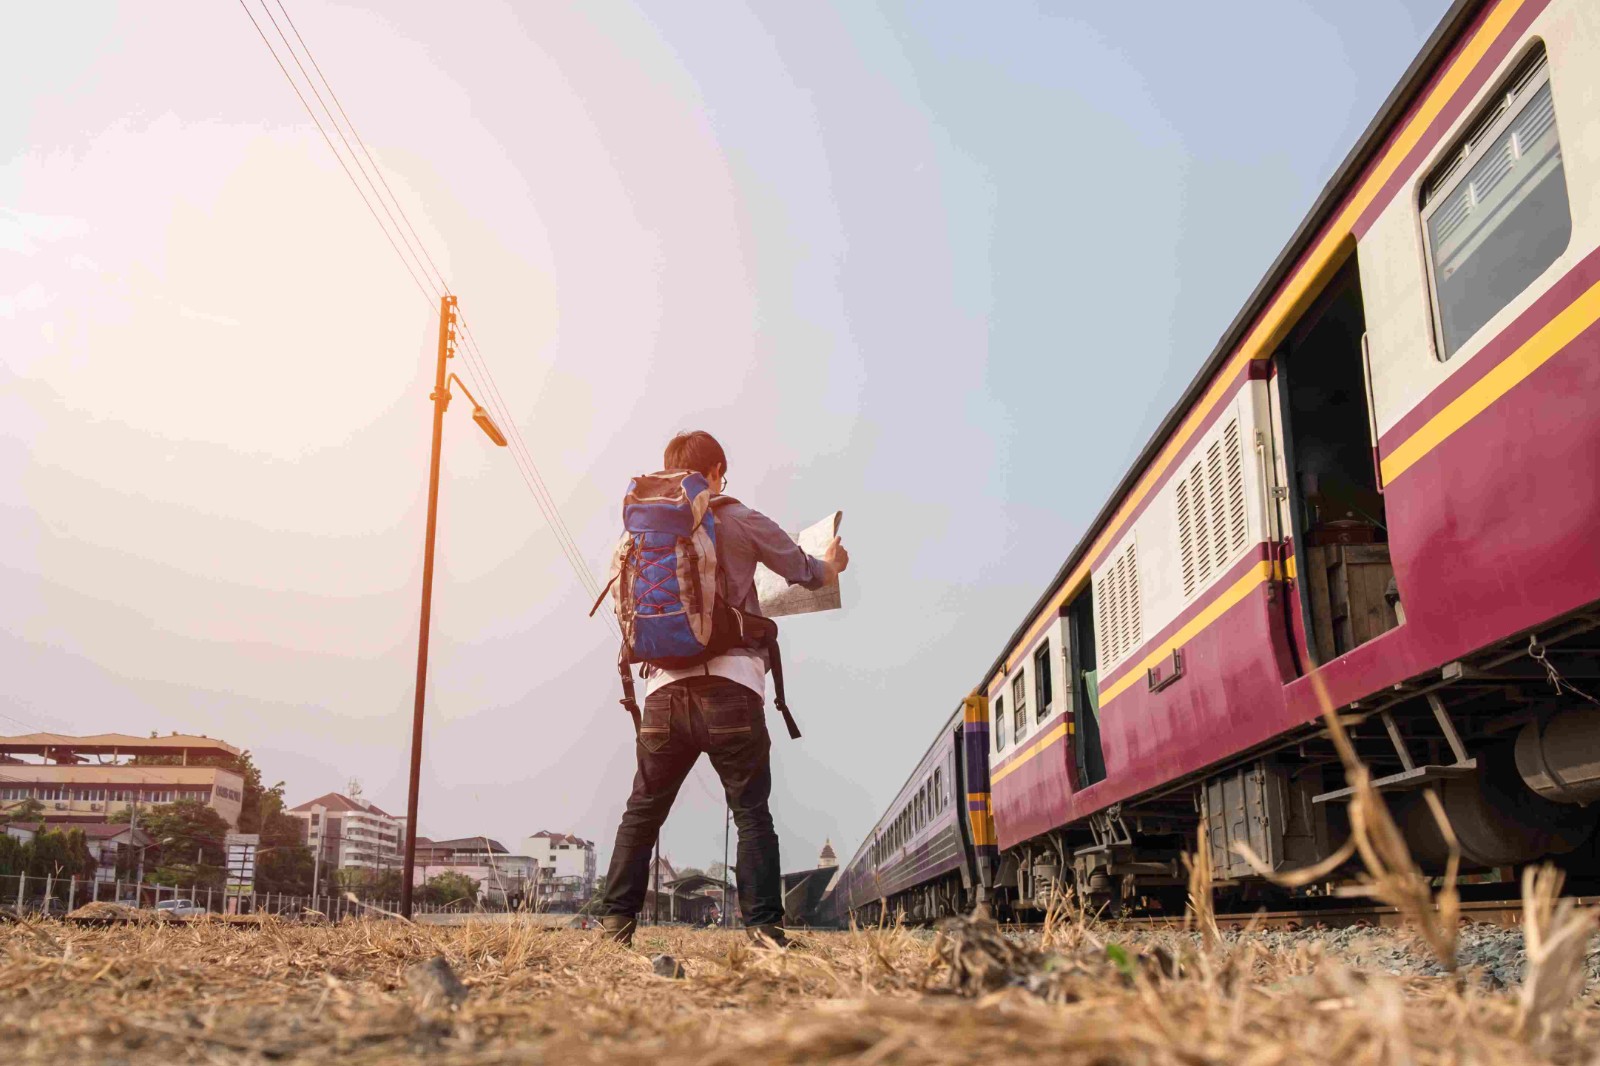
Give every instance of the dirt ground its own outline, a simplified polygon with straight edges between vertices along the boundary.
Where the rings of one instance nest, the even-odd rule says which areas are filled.
[[[1209,948],[1179,932],[1120,937],[1104,927],[1074,924],[1020,937],[962,922],[939,934],[896,930],[814,933],[789,952],[749,947],[737,932],[644,929],[633,952],[601,941],[596,933],[501,925],[411,926],[388,920],[362,920],[334,926],[271,922],[250,930],[213,924],[86,928],[48,921],[0,925],[0,1059],[8,1063],[338,1062],[343,1066],[384,1063],[633,1063],[750,1066],[789,1063],[1217,1063],[1559,1063],[1600,1064],[1600,1008],[1593,984],[1576,1000],[1521,1028],[1517,988],[1471,964],[1453,975],[1394,963],[1419,950],[1398,934],[1370,932],[1348,953],[1336,937],[1241,935]],[[658,976],[651,957],[665,952],[680,960],[685,977]]]

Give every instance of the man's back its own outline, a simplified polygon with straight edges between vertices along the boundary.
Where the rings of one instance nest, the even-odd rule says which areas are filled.
[[[732,819],[738,830],[738,908],[747,926],[761,933],[762,943],[783,943],[783,899],[778,841],[768,806],[771,785],[770,742],[764,719],[765,658],[759,651],[738,649],[686,670],[656,672],[636,726],[637,771],[628,804],[619,825],[602,907],[607,936],[630,943],[637,915],[647,893],[651,851],[677,791],[701,754],[707,754],[723,783]],[[808,556],[774,521],[731,498],[719,496],[714,503],[719,588],[726,605],[756,616],[761,612],[754,579],[758,562],[792,583],[818,589],[848,565],[848,554],[836,536],[819,558]],[[719,443],[704,430],[677,434],[664,450],[662,470],[697,472],[718,493],[726,487],[727,459]]]
[[[712,503],[716,526],[717,557],[722,596],[729,605],[754,616],[762,614],[755,586],[756,563],[763,564],[789,582],[816,590],[826,583],[829,573],[825,563],[807,554],[772,519],[731,497],[719,496]],[[768,664],[764,650],[737,647],[699,666],[654,672],[650,679],[649,692],[681,679],[697,676],[716,676],[735,681],[764,697]]]

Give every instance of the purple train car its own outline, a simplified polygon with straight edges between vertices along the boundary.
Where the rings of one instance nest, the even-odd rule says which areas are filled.
[[[1569,889],[1600,891],[1600,712],[1592,699],[1600,664],[1600,234],[1600,6],[1592,0],[1457,0],[1180,399],[1010,636],[996,641],[996,657],[851,863],[845,907],[853,917],[930,918],[992,894],[997,914],[1038,913],[1067,891],[1096,907],[1180,910],[1188,887],[1183,857],[1205,847],[1217,892],[1242,904],[1278,897],[1244,849],[1279,872],[1319,865],[1340,849],[1351,797],[1322,715],[1337,712],[1424,871],[1500,872],[1549,859],[1569,870]],[[1453,842],[1438,830],[1428,793],[1450,820]]]
[[[834,893],[842,918],[864,924],[896,920],[925,921],[962,912],[990,896],[997,859],[993,821],[988,806],[988,717],[985,699],[971,696],[947,719],[888,809],[849,862]]]

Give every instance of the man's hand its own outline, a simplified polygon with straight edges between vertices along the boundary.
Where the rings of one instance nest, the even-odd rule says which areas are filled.
[[[830,579],[835,577],[847,568],[849,561],[849,554],[843,546],[840,538],[835,536],[828,544],[821,557],[821,561],[830,571]]]

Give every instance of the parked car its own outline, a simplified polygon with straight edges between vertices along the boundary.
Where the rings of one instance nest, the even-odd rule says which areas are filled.
[[[175,917],[185,918],[206,914],[206,910],[189,899],[174,899],[157,902],[155,906],[156,910]]]

